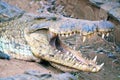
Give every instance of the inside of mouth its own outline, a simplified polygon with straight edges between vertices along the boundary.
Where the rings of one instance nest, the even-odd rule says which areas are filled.
[[[54,34],[53,32],[54,36],[52,34],[52,36],[49,43],[50,43],[50,45],[59,51],[60,51],[60,54],[65,54],[69,53],[69,55],[72,55],[72,59],[74,57],[77,61],[82,63],[87,64],[86,61],[87,60],[83,60],[85,59],[81,57],[82,55],[82,54],[75,50],[66,45],[60,40],[60,36],[59,35],[55,35],[55,32]],[[68,57],[69,57],[69,56],[68,55]]]
[[[62,44],[61,40],[60,40],[58,35],[55,36],[51,38],[49,43],[50,43],[51,46],[56,48],[58,50],[62,52],[66,50],[65,49],[62,45]]]
[[[96,68],[97,70],[101,70],[100,69],[104,64],[103,63],[99,66],[98,67],[96,61],[97,57],[95,55],[95,58],[93,60],[89,59],[86,58],[82,56],[82,53],[64,44],[65,43],[60,40],[61,38],[62,37],[58,35],[60,34],[52,33],[53,34],[49,36],[51,36],[50,39],[49,43],[56,51],[57,49],[57,53],[55,50],[55,55],[60,54],[64,54],[64,56],[64,57],[61,56],[58,57],[60,58],[61,57],[62,60],[64,58],[66,62],[67,61],[69,64],[69,61],[74,60],[74,62],[80,64],[78,65],[82,65],[93,68],[93,69]],[[65,58],[69,59],[70,60],[66,60]],[[66,56],[67,54],[67,57],[65,57]],[[74,66],[74,63],[73,64]]]

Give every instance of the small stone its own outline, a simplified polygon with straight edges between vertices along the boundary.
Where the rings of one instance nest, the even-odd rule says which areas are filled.
[[[0,59],[5,59],[10,60],[10,56],[7,54],[0,51]]]
[[[107,12],[115,8],[120,6],[120,3],[116,2],[108,2],[104,4],[100,6],[100,7],[106,11]]]
[[[109,58],[116,59],[116,56],[111,52],[110,51],[107,55]]]
[[[110,16],[111,15],[120,22],[120,7],[116,7],[118,8],[115,8],[109,11]]]

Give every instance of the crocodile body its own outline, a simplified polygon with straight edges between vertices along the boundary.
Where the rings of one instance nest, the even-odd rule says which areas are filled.
[[[72,71],[79,71],[96,72],[100,71],[104,63],[100,64],[102,65],[97,65],[96,62],[97,57],[96,57],[92,60],[85,59],[82,55],[81,52],[74,50],[68,46],[65,45],[60,39],[60,37],[64,37],[64,36],[68,37],[76,34],[80,34],[80,36],[84,37],[83,40],[84,42],[86,38],[86,37],[93,34],[103,34],[102,38],[110,32],[113,31],[114,27],[114,26],[111,22],[102,20],[100,21],[93,21],[85,20],[70,18],[65,17],[57,15],[50,13],[43,13],[38,16],[26,13],[24,15],[19,18],[8,21],[3,21],[5,22],[0,23],[0,51],[1,51],[0,55],[8,55],[14,58],[26,60],[30,60],[41,59],[45,60],[51,63],[52,65],[58,67],[56,68],[62,67],[60,68],[64,67]],[[53,17],[45,16],[44,16],[44,14],[52,16]]]

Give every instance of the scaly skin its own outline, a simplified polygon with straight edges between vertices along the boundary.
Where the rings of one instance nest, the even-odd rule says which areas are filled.
[[[59,38],[64,36],[68,37],[74,34],[79,34],[84,37],[83,40],[84,42],[86,38],[86,37],[93,34],[101,34],[102,32],[103,36],[102,36],[103,38],[106,33],[106,35],[114,29],[114,25],[110,22],[101,20],[102,21],[92,21],[77,19],[72,18],[68,18],[61,16],[57,15],[50,17],[49,18],[42,15],[38,16],[37,17],[26,13],[20,18],[12,20],[8,22],[4,22],[0,23],[0,51],[10,55],[11,57],[19,59],[30,60],[35,60],[36,58],[41,59],[43,59],[49,62],[53,65],[57,67],[64,67],[72,71],[79,71],[96,72],[100,71],[104,63],[100,64],[102,65],[97,65],[96,62],[97,57],[96,57],[92,60],[90,60],[83,58],[81,52],[75,50],[70,48],[70,47],[65,45]],[[0,54],[4,54],[2,53],[0,53]]]

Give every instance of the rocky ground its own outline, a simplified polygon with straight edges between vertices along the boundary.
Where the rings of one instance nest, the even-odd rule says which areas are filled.
[[[67,78],[63,79],[58,79],[61,80],[69,80],[70,78],[73,79],[76,77],[77,77],[77,80],[120,80],[120,48],[118,47],[114,44],[114,40],[112,40],[112,43],[100,38],[101,37],[96,36],[94,37],[92,37],[85,42],[86,43],[81,42],[81,38],[80,37],[69,39],[70,38],[63,40],[67,43],[71,43],[71,46],[76,46],[78,51],[80,49],[83,54],[84,55],[89,58],[93,58],[96,54],[98,57],[98,64],[104,62],[105,64],[103,68],[100,72],[96,73],[78,72],[80,73],[72,73],[72,75],[68,73],[65,73],[63,76],[59,75],[60,77],[67,76]],[[50,66],[46,66],[36,62],[29,62],[21,60],[11,59],[13,60],[4,60],[0,59],[0,80],[8,80],[6,79],[13,80],[32,80],[36,80],[40,77],[39,75],[43,73],[45,73],[47,76],[48,77],[52,75],[49,73],[52,73],[53,78],[49,79],[50,80],[57,80],[54,78],[59,77],[54,74],[58,74],[62,72],[58,70],[57,70]],[[10,4],[14,5],[19,7],[27,12],[34,13],[34,14],[38,14],[37,12],[41,11],[40,7],[41,8],[45,8],[51,11],[52,12],[63,14],[67,16],[67,14],[62,10],[63,6],[56,4],[58,5],[55,5],[54,0],[50,0],[54,2],[50,3],[48,3],[44,2],[44,4],[40,1],[45,1],[43,0],[8,0],[4,0],[6,1]],[[18,75],[22,74],[21,77],[22,75],[21,79],[19,79],[20,77],[18,76],[14,79],[8,76]],[[46,7],[43,7],[43,5],[46,5]],[[35,78],[31,78],[32,75]],[[75,45],[76,43],[77,42],[78,45]],[[42,77],[43,79],[41,80],[44,80],[44,77]],[[5,77],[9,77],[10,78],[5,78]],[[75,77],[71,76],[74,75]],[[56,7],[56,8],[53,7],[57,6]],[[76,41],[77,39],[79,41]],[[36,74],[37,76],[37,77],[35,76]],[[56,6],[53,6],[54,5]],[[60,10],[57,10],[58,9]],[[55,11],[56,10],[58,11]],[[2,79],[3,78],[5,79]]]

